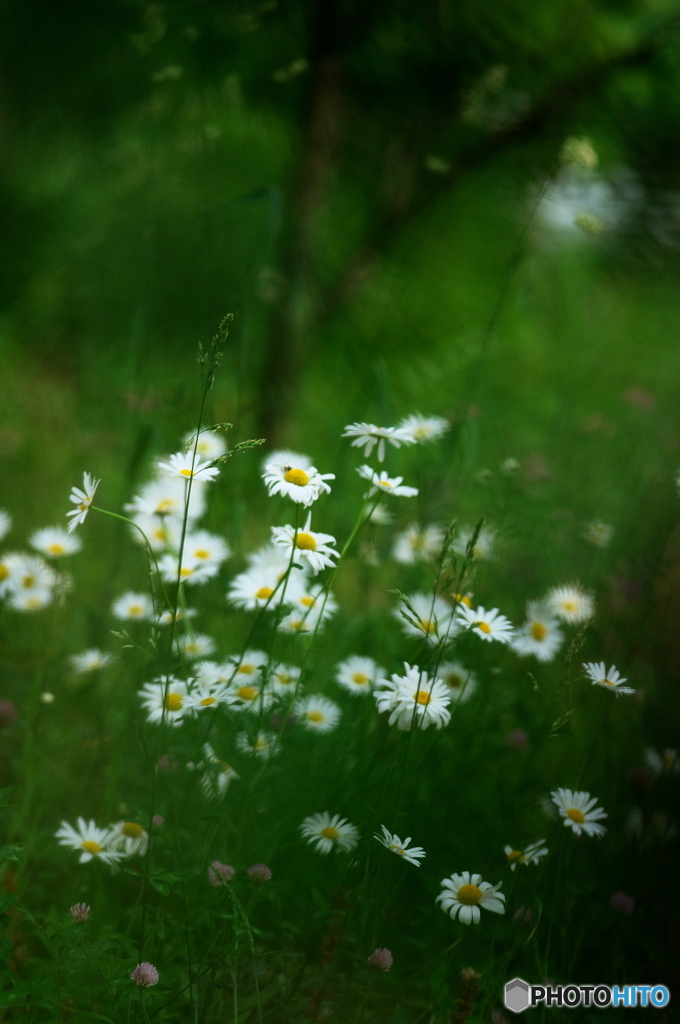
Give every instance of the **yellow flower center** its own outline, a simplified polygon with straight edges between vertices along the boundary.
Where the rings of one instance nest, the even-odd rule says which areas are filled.
[[[512,850],[507,856],[510,863],[518,862],[524,859],[524,855],[522,851],[518,850]]]
[[[300,603],[306,607],[311,608],[315,604],[316,598],[311,596],[307,595],[300,598]]]
[[[162,527],[159,527],[154,530],[153,535],[154,539],[160,542],[166,542],[168,539],[168,533],[166,529]]]
[[[306,486],[309,482],[309,476],[304,470],[290,467],[284,472],[284,480],[288,483],[301,487]]]
[[[436,628],[436,624],[433,620],[425,619],[420,619],[419,627],[422,631],[428,635],[430,635],[435,632]]]
[[[127,837],[136,839],[142,836],[143,832],[142,826],[136,823],[130,822],[125,822],[122,827],[122,833]]]
[[[312,711],[308,712],[307,717],[309,721],[317,723],[323,722],[325,719],[325,715],[321,711],[317,710]]]
[[[335,841],[339,838],[340,834],[338,829],[332,826],[325,826],[321,831],[321,835],[326,838],[332,841]]]
[[[157,503],[156,511],[158,514],[162,514],[176,507],[176,503],[173,499],[167,498],[166,499],[162,499]]]
[[[478,621],[474,623],[473,622],[473,626],[477,628],[482,632],[486,634],[490,634],[492,632],[491,627],[489,624],[483,621]]]
[[[393,485],[389,480],[385,479],[380,479],[378,482],[380,486],[387,488],[389,488],[393,487]]]
[[[48,552],[56,556],[63,555],[65,552],[65,548],[63,544],[55,542],[48,546]]]
[[[561,606],[565,611],[569,612],[573,612],[577,611],[577,603],[572,599],[566,599],[560,602]]]
[[[473,884],[467,884],[460,887],[457,893],[458,900],[463,904],[467,906],[476,905],[480,900],[482,896],[482,892],[480,888]]]
[[[36,581],[35,576],[31,574],[27,574],[27,575],[23,577],[21,582],[23,587],[28,589],[34,586]]]
[[[363,685],[367,685],[370,681],[369,677],[364,674],[360,672],[352,674],[352,680],[355,684],[363,686]]]
[[[40,608],[41,604],[41,600],[37,597],[32,597],[27,600],[26,605],[27,608]]]
[[[182,578],[186,578],[192,575],[194,571],[191,567],[186,567],[182,566],[180,570],[180,575]]]
[[[4,581],[9,575],[9,570],[5,564],[0,563],[0,581]]]
[[[431,697],[430,692],[423,690],[419,690],[414,696],[418,704],[423,705],[428,705],[430,701]]]
[[[216,701],[215,697],[210,696],[205,698],[201,699],[200,704],[202,706],[209,706],[213,705]]]
[[[81,843],[82,848],[87,852],[92,854],[96,854],[102,851],[100,844],[93,840],[86,840]]]
[[[205,560],[210,558],[210,553],[207,549],[201,548],[194,551],[194,555],[196,558]]]
[[[423,535],[419,533],[413,533],[410,538],[410,543],[413,551],[417,551],[422,550],[425,544],[425,539]]]
[[[413,430],[413,437],[419,440],[426,440],[429,436],[429,432],[428,428],[424,426],[420,426]]]
[[[449,672],[444,679],[446,685],[453,689],[459,689],[463,686],[464,680],[462,676],[454,672]]]
[[[243,663],[238,667],[237,672],[241,674],[245,674],[247,675],[255,673],[255,665],[248,663]]]
[[[618,684],[606,678],[602,680],[603,684],[614,687]]]
[[[242,686],[236,691],[239,698],[246,701],[252,701],[257,697],[258,693],[257,689],[254,687],[245,685]]]
[[[83,512],[88,510],[90,503],[91,499],[86,499],[77,506],[79,510]]]
[[[581,824],[585,823],[585,815],[580,809],[576,808],[572,808],[567,810],[567,815],[570,819],[576,823]]]
[[[262,586],[255,594],[256,599],[264,600],[268,600],[274,593],[274,589],[266,586]]]
[[[544,624],[540,622],[534,622],[531,627],[531,633],[534,639],[540,641],[544,640],[547,635],[548,630]]]
[[[165,701],[165,709],[172,712],[178,711],[182,708],[184,699],[182,694],[172,692],[167,694]]]
[[[141,605],[131,605],[128,609],[129,616],[134,617],[140,616],[143,612],[143,609]]]
[[[472,608],[472,603],[469,597],[461,594],[456,594],[456,600],[460,603],[465,604],[468,608]]]
[[[317,544],[315,538],[310,534],[301,532],[296,535],[296,545],[299,549],[312,551],[316,550]]]
[[[183,477],[189,478],[193,476],[194,475],[194,471],[189,468],[184,468],[179,471],[180,475],[185,476]]]

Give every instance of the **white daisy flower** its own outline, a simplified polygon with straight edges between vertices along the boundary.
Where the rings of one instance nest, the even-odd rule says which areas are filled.
[[[160,723],[163,718],[171,727],[180,725],[189,709],[187,701],[188,691],[187,684],[170,675],[168,682],[164,679],[159,679],[145,685],[140,692],[143,706],[147,712],[147,720],[151,723]]]
[[[175,614],[171,611],[167,609],[160,613],[157,619],[158,626],[165,626],[170,625],[173,621],[180,622],[187,618],[194,618],[198,613],[196,609],[192,608],[185,608],[187,609],[178,608]]]
[[[382,504],[376,505],[368,516],[366,522],[367,522],[373,525],[382,526],[390,525],[394,519],[394,514],[389,512]]]
[[[531,864],[537,864],[543,856],[547,855],[548,851],[544,840],[540,840],[528,846],[523,850],[519,850],[507,845],[503,848],[509,864],[513,872],[518,864],[523,864],[528,867]]]
[[[86,650],[78,654],[71,656],[70,661],[71,666],[74,672],[81,674],[98,670],[105,667],[114,661],[114,656],[95,648]]]
[[[29,539],[29,544],[36,550],[47,557],[58,558],[73,554],[81,550],[82,542],[78,537],[70,535],[67,531],[57,527],[47,528],[36,531]]]
[[[110,848],[110,830],[97,827],[93,820],[87,821],[79,816],[75,829],[66,822],[62,823],[56,834],[59,844],[80,852],[80,863],[85,863],[93,859],[98,859],[110,865],[121,859],[122,854]]]
[[[615,666],[611,666],[607,673],[604,662],[599,663],[585,663],[583,667],[592,684],[601,686],[617,694],[635,694],[635,689],[620,685],[626,681],[625,677],[621,677]]]
[[[169,553],[163,556],[158,563],[160,572],[165,582],[174,583],[178,580],[189,585],[204,584],[207,580],[216,576],[219,571],[219,563],[206,561],[195,557],[185,550],[180,565],[177,556]]]
[[[605,811],[597,806],[597,800],[584,791],[573,791],[563,788],[559,788],[551,793],[551,798],[564,822],[565,826],[571,828],[578,836],[584,831],[588,836],[603,835],[607,828],[597,823],[600,819],[608,817]]]
[[[262,607],[268,603],[271,610],[276,608],[284,596],[283,587],[279,585],[289,568],[291,556],[286,556],[280,548],[270,544],[248,556],[249,569],[235,577],[229,588],[228,598],[233,605],[249,610],[253,610]],[[306,571],[293,568],[289,574],[285,590],[285,602],[290,603],[303,593],[306,586]]]
[[[227,662],[219,664],[217,662],[209,660],[200,660],[195,662],[192,668],[192,672],[200,686],[216,686],[224,684],[229,685],[233,680],[235,676],[235,663]]]
[[[480,907],[501,914],[505,912],[505,895],[500,891],[501,883],[494,886],[487,882],[482,881],[482,876],[465,871],[459,874],[453,874],[440,882],[444,889],[435,900],[453,920],[457,918],[463,924],[480,923]]]
[[[195,683],[185,699],[185,707],[193,712],[200,712],[207,708],[217,709],[221,705],[231,705],[235,702],[233,695],[228,689],[226,683],[208,683],[200,680]]]
[[[0,597],[15,590],[15,586],[18,579],[26,556],[19,553],[13,552],[0,556]]]
[[[150,514],[139,512],[130,512],[130,518],[137,528],[130,527],[130,535],[135,544],[144,545],[144,540],[139,531],[141,530],[153,551],[160,552],[170,549],[177,550],[181,541],[182,524],[179,516]]]
[[[583,536],[587,543],[598,548],[606,548],[609,544],[613,535],[613,527],[610,525],[598,520],[594,520],[584,525]]]
[[[175,477],[187,481],[191,479],[197,479],[204,483],[214,480],[219,474],[219,468],[211,466],[210,462],[204,461],[192,452],[180,452],[170,456],[168,462],[158,462],[158,468],[170,477]]]
[[[333,559],[339,558],[339,553],[332,548],[336,543],[334,536],[311,531],[311,512],[302,530],[296,533],[295,528],[289,525],[272,528],[273,543],[284,550],[289,560],[294,552],[296,561],[307,562],[313,574],[317,574],[327,566],[334,566]]]
[[[185,538],[184,552],[197,561],[207,563],[219,565],[231,556],[231,550],[229,544],[221,537],[204,530],[189,532]]]
[[[289,497],[296,503],[309,506],[323,493],[330,493],[331,489],[326,481],[335,479],[335,474],[320,474],[316,468],[308,464],[303,466],[298,462],[275,462],[273,456],[266,461],[263,475],[263,479],[270,496],[277,494]],[[284,457],[290,453],[279,453]]]
[[[390,680],[380,680],[374,694],[379,712],[389,712],[388,724],[396,724],[399,729],[406,731],[410,730],[413,722],[418,728],[425,729],[432,723],[438,730],[449,723],[451,717],[448,707],[451,699],[449,691],[442,681],[428,676],[426,672],[404,662],[405,676],[392,675]]]
[[[416,616],[416,621],[413,621],[410,609],[404,604],[392,612],[398,619],[403,630],[407,635],[421,637],[425,636],[429,641],[435,643],[444,638],[450,638],[456,635],[460,630],[460,625],[455,618],[456,612],[443,598],[425,594],[415,594],[409,596],[408,600]]]
[[[203,764],[204,772],[202,778],[202,787],[207,797],[212,799],[223,798],[230,783],[240,777],[231,765],[217,757],[211,745],[207,742],[204,746],[204,760]]]
[[[373,424],[361,422],[346,426],[342,437],[354,437],[350,445],[354,447],[363,447],[363,454],[365,458],[369,458],[376,444],[378,449],[378,460],[383,463],[385,455],[386,442],[397,448],[404,444],[412,444],[416,441],[411,434],[396,427],[381,428]]]
[[[47,607],[52,603],[55,593],[51,590],[45,590],[31,589],[26,591],[11,592],[8,601],[8,605],[12,610],[29,613],[41,610]]]
[[[232,655],[227,660],[227,664],[232,664],[232,677],[236,686],[243,682],[259,682],[263,669],[268,663],[268,656],[264,651],[247,649],[242,655]]]
[[[337,602],[331,593],[324,593],[322,586],[305,589],[295,601],[293,611],[282,619],[279,625],[280,630],[287,633],[313,633],[318,624],[323,623],[337,611],[338,607]]]
[[[269,686],[272,692],[278,696],[285,697],[292,696],[298,687],[301,671],[300,667],[283,664],[279,664],[274,667],[270,674]]]
[[[191,635],[186,635],[178,639],[175,643],[175,649],[189,659],[207,658],[216,651],[216,645],[214,639],[204,634],[195,634]]]
[[[336,849],[350,851],[357,845],[359,838],[359,833],[357,828],[345,819],[336,814],[332,816],[327,812],[306,816],[300,827],[303,836],[309,843],[314,845],[317,851],[323,854],[327,854]]]
[[[414,524],[409,527],[404,531],[396,535],[392,553],[395,560],[402,564],[409,564],[430,559],[438,555],[441,549],[444,537],[444,530],[439,525],[430,525],[422,528]]]
[[[166,521],[173,518],[183,519],[187,501],[186,487],[182,479],[175,477],[162,477],[146,484],[138,495],[133,498],[132,502],[124,506],[126,513],[162,517]],[[189,496],[188,521],[194,521],[204,513],[206,504],[206,489],[199,479],[194,479]]]
[[[241,752],[264,759],[268,758],[273,752],[278,752],[277,741],[277,735],[271,732],[259,731],[255,739],[252,741],[246,732],[240,732],[236,738],[236,746]]]
[[[113,616],[120,620],[127,620],[145,621],[153,619],[153,604],[149,596],[140,593],[132,592],[126,592],[113,603],[112,612]]]
[[[118,821],[111,826],[109,832],[109,841],[111,849],[118,851],[127,859],[136,855],[144,856],[148,847],[149,837],[147,831],[140,825],[134,822]]]
[[[384,825],[381,826],[383,835],[374,834],[374,838],[378,840],[385,847],[404,859],[408,863],[420,868],[420,861],[427,855],[422,847],[408,847],[412,839],[409,837],[402,841],[397,835],[389,832]]]
[[[397,496],[411,497],[418,494],[418,489],[408,486],[402,484],[403,477],[398,477],[392,478],[383,473],[379,473],[375,471],[368,465],[364,465],[356,469],[360,476],[369,481],[371,486],[365,497],[381,492]]]
[[[336,666],[335,673],[335,678],[339,685],[351,693],[357,695],[364,695],[369,694],[379,679],[384,676],[384,672],[372,658],[358,656],[351,656]]]
[[[459,662],[442,662],[437,671],[437,675],[447,688],[452,702],[464,703],[470,698],[477,688],[478,682],[476,675]]]
[[[676,773],[680,772],[680,761],[677,750],[670,748],[666,748],[661,754],[653,748],[646,749],[644,757],[647,767],[652,771],[654,775],[659,775],[663,773]]]
[[[11,579],[9,588],[16,594],[41,593],[52,589],[58,584],[58,575],[50,566],[37,556],[26,554],[15,556],[5,556],[4,565],[10,564],[8,575]]]
[[[0,510],[0,541],[10,532],[12,525],[12,518],[9,513],[4,510]]]
[[[488,527],[483,526],[479,533],[472,553],[475,560],[488,560],[493,558],[497,540],[496,532]],[[474,535],[475,529],[471,527],[463,527],[457,534],[452,544],[453,551],[462,556],[466,556],[468,546]]]
[[[294,710],[295,716],[307,730],[322,733],[331,731],[337,727],[341,716],[341,709],[336,703],[318,694],[302,698],[295,703]]]
[[[595,605],[592,596],[581,588],[578,584],[570,584],[552,588],[547,595],[547,602],[561,621],[571,624],[578,624],[586,621],[594,615]]]
[[[100,480],[96,480],[87,473],[83,473],[83,489],[74,486],[71,491],[69,501],[77,507],[65,515],[71,520],[68,526],[68,532],[72,533],[86,518],[93,501]]]
[[[224,438],[215,431],[209,430],[202,430],[198,437],[198,442],[196,442],[196,432],[189,432],[184,438],[184,443],[190,455],[196,449],[196,455],[209,462],[213,461],[226,453],[227,449],[227,444]]]
[[[499,613],[498,609],[485,610],[482,605],[475,609],[467,607],[464,603],[459,603],[457,611],[459,620],[481,638],[488,641],[496,640],[502,643],[510,643],[514,634],[512,625],[506,617]]]
[[[526,611],[526,621],[516,632],[511,644],[516,653],[523,656],[532,655],[542,662],[548,662],[553,660],[564,641],[564,636],[551,606],[542,601],[528,601]]]
[[[241,680],[235,681],[234,687],[231,691],[234,711],[254,711],[259,713],[260,708],[268,709],[273,701],[273,695],[269,690],[263,691],[261,682],[255,679],[247,681]]]
[[[418,414],[414,414],[404,418],[398,425],[398,429],[411,437],[415,442],[422,443],[439,440],[450,427],[450,423],[445,418],[436,416],[426,417]]]

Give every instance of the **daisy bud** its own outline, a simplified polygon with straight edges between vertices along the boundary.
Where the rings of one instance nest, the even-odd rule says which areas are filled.
[[[70,912],[74,922],[81,923],[88,919],[91,911],[91,908],[86,903],[82,902],[70,907]]]
[[[629,916],[634,913],[635,905],[635,899],[622,891],[620,891],[613,894],[610,900],[610,906],[615,910]]]
[[[147,962],[141,962],[134,970],[129,977],[136,983],[138,987],[143,988],[151,987],[157,984],[159,980],[159,974],[157,969],[151,964]]]
[[[372,954],[367,959],[369,964],[374,967],[385,972],[389,971],[393,964],[393,957],[390,950],[386,948],[376,948]]]
[[[208,877],[210,884],[217,887],[231,880],[235,873],[235,869],[229,865],[223,864],[215,859],[208,868]]]
[[[269,881],[273,874],[267,865],[261,863],[252,865],[248,870],[247,873],[253,882],[262,883]]]

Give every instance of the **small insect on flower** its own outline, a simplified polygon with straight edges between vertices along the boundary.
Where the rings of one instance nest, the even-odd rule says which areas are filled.
[[[186,683],[170,675],[167,679],[160,678],[151,683],[146,684],[140,692],[143,707],[147,710],[147,720],[152,723],[159,723],[163,720],[171,726],[179,726],[189,710],[187,699],[188,691]]]
[[[399,620],[402,628],[407,635],[418,637],[422,639],[423,635],[430,643],[436,643],[443,638],[450,639],[460,631],[460,626],[455,616],[455,611],[443,598],[425,594],[415,594],[409,596],[408,601],[409,607],[404,601],[393,613]]]
[[[425,729],[433,723],[438,730],[449,723],[451,715],[448,706],[451,699],[448,689],[441,680],[429,677],[426,672],[404,662],[405,676],[392,675],[390,680],[381,680],[374,694],[379,712],[389,712],[388,724],[396,724],[399,729],[409,731],[414,723],[416,728]]]
[[[363,447],[363,454],[365,458],[369,458],[376,444],[379,463],[384,461],[386,442],[398,449],[403,443],[407,445],[415,443],[415,439],[410,432],[396,427],[379,427],[373,424],[361,422],[348,425],[341,437],[354,437],[350,445],[354,447]]]
[[[305,818],[300,827],[303,837],[316,848],[317,852],[327,854],[334,850],[340,849],[347,852],[356,847],[359,839],[359,833],[357,828],[345,819],[336,814],[332,816],[327,812],[312,815]]]
[[[175,477],[187,481],[191,479],[197,479],[204,483],[214,480],[219,475],[219,468],[211,466],[210,462],[205,462],[191,452],[182,452],[171,455],[168,462],[159,462],[158,466],[168,477]]]
[[[71,491],[69,501],[77,507],[66,514],[67,518],[71,520],[68,526],[68,532],[71,533],[80,525],[84,522],[91,506],[97,489],[101,480],[96,480],[87,473],[83,473],[83,489],[74,486]]]
[[[373,952],[367,959],[368,963],[372,966],[385,972],[389,971],[393,964],[393,957],[389,948],[376,948]]]
[[[29,544],[36,550],[47,557],[54,558],[60,558],[79,552],[82,547],[82,541],[77,537],[71,535],[68,531],[58,527],[49,527],[36,531],[29,539]]]
[[[147,595],[133,592],[126,592],[115,601],[112,607],[112,612],[113,616],[120,620],[126,621],[150,621],[153,617],[153,604],[151,600]]]
[[[93,648],[71,656],[70,661],[71,666],[74,672],[78,674],[83,674],[99,670],[111,664],[114,660],[113,655],[103,652],[99,649]]]
[[[448,689],[450,698],[453,702],[464,703],[472,696],[478,685],[477,676],[459,662],[442,662],[437,671],[437,676],[445,685]]]
[[[632,688],[620,685],[626,681],[626,678],[621,676],[613,665],[607,673],[605,663],[601,662],[599,663],[585,663],[583,667],[592,684],[600,686],[616,694],[634,694],[635,690]]]
[[[265,759],[275,753],[280,753],[280,748],[277,744],[277,738],[276,734],[271,732],[259,731],[254,739],[251,739],[246,732],[240,732],[236,738],[236,748],[242,752]]]
[[[480,923],[480,907],[502,915],[505,911],[505,895],[500,891],[501,883],[494,886],[487,882],[482,881],[482,876],[465,871],[459,874],[453,874],[440,882],[444,889],[435,900],[453,920],[457,918],[463,924]]]
[[[202,778],[202,785],[205,795],[211,799],[218,798],[223,798],[231,781],[239,779],[239,775],[231,765],[217,757],[211,745],[207,742],[204,746],[204,760],[201,766],[205,769]]]
[[[543,839],[527,846],[524,850],[519,850],[507,845],[503,848],[509,864],[513,872],[518,864],[523,864],[527,866],[531,864],[537,864],[542,857],[548,854],[548,850]]]
[[[70,908],[70,913],[75,923],[82,923],[89,918],[91,911],[90,906],[83,902],[72,905]]]
[[[409,436],[416,442],[421,444],[438,440],[446,433],[450,426],[449,421],[442,417],[435,416],[427,417],[417,414],[413,414],[404,418],[398,425],[397,429]]]
[[[352,656],[337,665],[335,671],[335,678],[339,685],[349,692],[355,695],[365,695],[369,694],[379,679],[384,677],[384,672],[372,658],[357,656]]]
[[[395,834],[390,833],[383,824],[381,827],[383,835],[374,834],[374,838],[378,840],[386,848],[416,867],[421,867],[420,862],[426,855],[424,848],[413,846],[409,848],[410,836],[403,841]]]
[[[458,605],[457,614],[462,624],[482,639],[488,641],[498,641],[502,643],[509,644],[513,638],[514,632],[513,627],[509,620],[496,609],[486,610],[481,606],[475,609],[469,608],[462,603]]]
[[[493,558],[497,540],[495,531],[488,527],[482,527],[476,539],[472,555],[475,560],[489,560]],[[468,547],[475,533],[475,529],[471,527],[462,527],[452,543],[452,550],[463,557],[467,554]]]
[[[534,655],[540,662],[548,662],[553,660],[564,641],[564,635],[553,610],[548,604],[538,601],[528,601],[526,613],[527,617],[525,622],[517,631],[511,643],[512,648],[521,656]]]
[[[277,452],[268,457],[264,464],[263,479],[270,496],[277,494],[289,497],[296,503],[309,506],[315,502],[322,493],[330,493],[331,489],[326,481],[335,479],[335,474],[320,474],[305,455],[301,457],[289,452]]]
[[[301,699],[295,703],[294,714],[304,728],[310,731],[322,733],[331,731],[337,727],[341,716],[341,708],[332,701],[320,695],[313,695]]]
[[[141,962],[131,973],[130,978],[141,988],[146,988],[154,986],[159,982],[159,974],[157,969],[150,962]]]
[[[147,831],[140,825],[134,822],[126,821],[119,821],[110,826],[110,847],[122,853],[126,859],[136,855],[144,856],[147,850],[149,838]]]
[[[591,797],[589,793],[584,791],[573,791],[563,788],[559,788],[551,793],[551,798],[564,822],[565,827],[571,828],[578,836],[583,832],[589,836],[603,836],[606,832],[606,828],[598,823],[599,820],[608,817],[605,811],[597,806],[596,798]]]
[[[0,541],[10,532],[12,525],[12,517],[4,510],[0,510]]]
[[[272,528],[273,543],[284,550],[289,560],[293,555],[303,566],[306,562],[312,573],[316,574],[328,566],[332,567],[339,554],[333,547],[336,543],[335,538],[331,535],[311,531],[311,512],[302,530],[297,532],[294,527],[288,525]]]
[[[444,537],[444,530],[438,525],[430,525],[423,527],[414,524],[396,535],[392,552],[394,560],[402,564],[411,564],[433,558],[440,552]]]
[[[66,822],[62,823],[56,834],[59,844],[80,852],[79,863],[85,863],[97,859],[111,865],[122,858],[122,853],[112,849],[110,843],[110,830],[98,827],[93,820],[87,821],[79,816],[75,829]]]
[[[215,887],[221,886],[230,881],[235,876],[235,869],[230,865],[224,864],[215,859],[208,867],[208,878],[211,885]]]
[[[394,496],[412,497],[418,495],[418,489],[402,484],[403,477],[399,477],[391,478],[385,474],[376,472],[369,465],[364,465],[356,469],[360,476],[369,481],[371,485],[366,495],[368,497],[380,492],[390,494]]]
[[[567,584],[552,589],[548,592],[546,601],[560,620],[569,624],[578,624],[586,621],[594,615],[595,605],[592,595],[585,591],[577,584]]]

